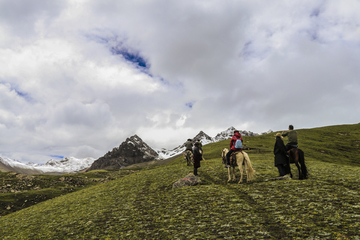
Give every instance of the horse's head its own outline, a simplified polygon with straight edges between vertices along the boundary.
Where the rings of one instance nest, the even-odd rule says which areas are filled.
[[[225,147],[222,151],[222,161],[224,165],[226,162],[226,154],[230,151],[226,148]]]
[[[229,151],[227,148],[224,148],[222,151],[222,157],[225,157],[226,155]]]

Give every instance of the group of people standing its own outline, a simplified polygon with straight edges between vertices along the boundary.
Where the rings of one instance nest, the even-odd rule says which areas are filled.
[[[293,125],[289,125],[288,130],[281,133],[276,133],[276,139],[274,147],[274,157],[275,165],[278,169],[280,177],[287,174],[290,168],[289,158],[287,154],[288,150],[298,147],[297,133],[294,129]],[[189,153],[193,162],[194,170],[194,176],[199,176],[197,171],[200,166],[200,161],[203,160],[203,154],[202,145],[199,139],[193,144],[193,140],[189,139],[185,142],[186,149],[184,153],[184,159]],[[230,141],[230,149],[226,156],[226,163],[225,167],[228,168],[230,167],[230,158],[231,154],[238,151],[242,151],[242,145],[243,140],[241,135],[239,131],[235,130],[233,135]],[[288,137],[288,143],[285,145],[282,138],[286,136]],[[238,139],[241,143],[241,145],[237,144]]]

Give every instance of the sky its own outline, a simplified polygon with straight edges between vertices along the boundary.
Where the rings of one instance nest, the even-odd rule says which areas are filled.
[[[172,149],[203,131],[212,137],[232,126],[257,133],[286,130],[291,123],[297,129],[344,124],[354,124],[360,121],[360,0],[280,0],[276,1],[262,0],[183,0],[179,1],[159,0],[134,1],[122,0],[0,0],[0,156],[26,162],[44,163],[50,159],[99,157],[121,144],[127,138],[137,133],[150,147]]]

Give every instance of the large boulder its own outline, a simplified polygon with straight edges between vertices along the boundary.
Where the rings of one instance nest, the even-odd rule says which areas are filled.
[[[192,173],[189,174],[183,178],[182,178],[175,182],[172,186],[172,188],[182,187],[189,186],[193,186],[201,183],[201,182],[200,178],[196,176]]]

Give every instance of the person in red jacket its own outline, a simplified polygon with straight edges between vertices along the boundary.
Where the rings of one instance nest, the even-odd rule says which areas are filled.
[[[225,167],[228,168],[230,167],[230,157],[233,152],[237,151],[241,151],[243,149],[241,148],[235,148],[235,144],[238,139],[240,139],[242,143],[243,141],[243,140],[241,136],[241,135],[237,129],[236,131],[235,129],[234,134],[230,141],[230,149],[226,156],[227,163],[226,163]]]

